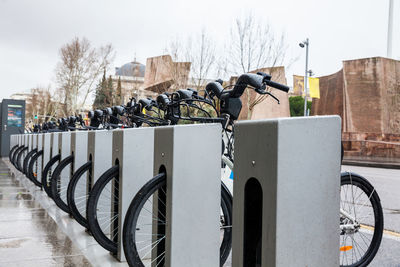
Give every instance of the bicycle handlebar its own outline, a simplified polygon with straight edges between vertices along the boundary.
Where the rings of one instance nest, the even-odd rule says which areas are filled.
[[[268,80],[270,81],[264,81],[264,83],[268,86],[272,87],[285,92],[287,93],[289,91],[289,87],[285,85],[272,81]]]
[[[140,99],[139,102],[142,106],[142,108],[144,108],[149,111],[150,111],[155,104],[154,100],[147,98],[143,98],[145,99]]]
[[[248,73],[240,75],[233,89],[224,91],[220,81],[211,82],[206,85],[206,90],[211,97],[215,96],[219,98],[223,95],[228,96],[231,98],[236,98],[241,97],[247,87],[247,86],[251,86],[255,88],[256,92],[263,94],[265,91],[265,86],[269,86],[285,92],[287,93],[289,91],[289,87],[285,85],[272,81],[271,80],[271,75],[261,72],[256,73],[258,74]]]

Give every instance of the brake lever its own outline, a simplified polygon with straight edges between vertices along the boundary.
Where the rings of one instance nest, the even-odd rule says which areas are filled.
[[[278,104],[280,104],[280,100],[272,94],[270,92],[266,92],[266,94],[271,96],[272,98],[276,100]]]
[[[271,93],[267,91],[260,89],[256,89],[256,92],[262,95],[267,95],[271,96],[274,100],[276,100],[278,104],[280,104],[280,100]]]

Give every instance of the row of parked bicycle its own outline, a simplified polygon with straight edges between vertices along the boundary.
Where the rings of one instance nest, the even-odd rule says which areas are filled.
[[[50,153],[49,157],[44,157],[43,150],[45,139],[35,142],[42,145],[31,149],[25,144],[15,144],[10,151],[9,158],[11,163],[38,187],[42,188],[58,207],[73,217],[80,224],[88,230],[102,247],[115,254],[119,248],[117,236],[120,217],[116,205],[119,195],[119,169],[117,161],[100,175],[93,169],[95,159],[88,153],[86,162],[74,167],[74,154],[61,155],[58,149],[56,133],[68,131],[84,131],[109,130],[125,128],[152,127],[185,123],[222,123],[222,166],[224,174],[232,174],[234,163],[234,123],[238,119],[242,106],[240,98],[246,88],[252,88],[259,94],[267,95],[279,102],[272,92],[272,87],[285,92],[289,90],[287,86],[271,81],[271,76],[263,73],[241,75],[235,84],[223,88],[221,80],[208,83],[202,92],[191,89],[182,89],[172,93],[162,93],[155,99],[141,99],[137,101],[133,97],[127,104],[89,112],[88,117],[90,121],[89,126],[81,116],[72,116],[44,123],[33,128],[34,133],[51,133]],[[341,188],[340,219],[338,231],[340,238],[340,266],[364,266],[371,262],[379,248],[383,231],[383,214],[378,194],[372,185],[363,177],[354,173],[345,172],[341,173]],[[166,189],[166,174],[162,172],[145,183],[133,199],[125,217],[123,232],[123,247],[127,261],[132,266],[163,266],[165,262],[165,234],[166,216],[159,210],[155,212],[147,208],[146,203],[158,199],[160,203],[165,203]],[[221,237],[220,252],[220,266],[224,265],[231,251],[232,229],[232,191],[221,181],[221,203],[220,226]],[[146,240],[139,219],[144,214],[154,219],[158,228],[157,236],[149,236]]]

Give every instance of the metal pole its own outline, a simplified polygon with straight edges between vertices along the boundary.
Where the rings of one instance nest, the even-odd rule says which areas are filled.
[[[306,47],[306,63],[305,70],[304,87],[304,116],[307,116],[307,90],[308,72],[308,55],[309,39],[307,38],[305,43]]]
[[[393,22],[393,0],[389,0],[389,11],[388,26],[387,43],[387,57],[390,58],[392,57],[392,40]]]

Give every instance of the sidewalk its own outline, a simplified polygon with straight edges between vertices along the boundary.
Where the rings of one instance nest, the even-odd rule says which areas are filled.
[[[15,178],[9,175],[9,167],[0,159],[0,266],[92,266],[82,253],[60,229],[55,222],[33,197],[27,189]]]
[[[42,267],[53,266],[80,266],[123,267],[128,266],[126,262],[119,262],[95,241],[93,237],[86,232],[84,228],[80,225],[67,214],[59,209],[46,193],[37,187],[21,173],[15,170],[13,166],[8,162],[8,158],[2,158],[0,162],[0,267],[17,266],[38,266]],[[10,167],[16,176],[10,175]]]

